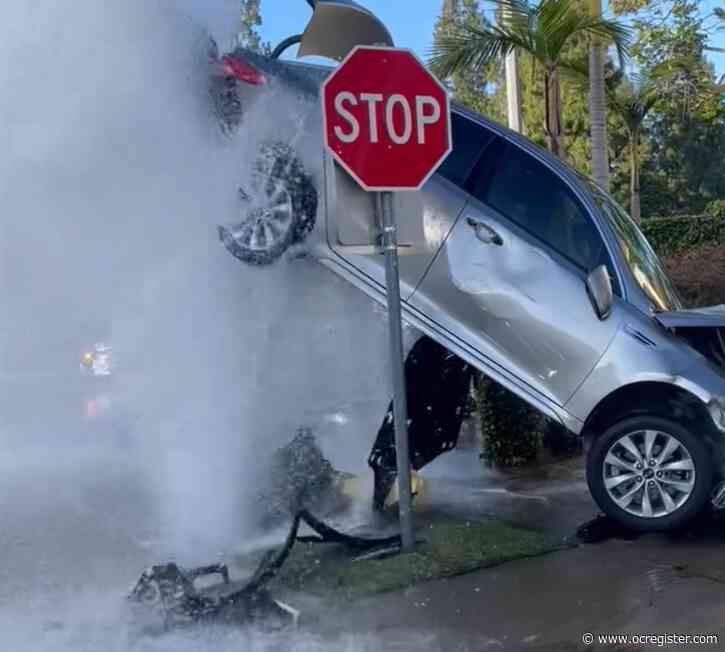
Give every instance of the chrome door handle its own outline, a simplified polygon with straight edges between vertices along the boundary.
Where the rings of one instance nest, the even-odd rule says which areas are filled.
[[[468,225],[474,229],[477,238],[482,242],[499,246],[503,245],[503,240],[499,234],[491,227],[483,221],[478,218],[468,216],[466,219]]]

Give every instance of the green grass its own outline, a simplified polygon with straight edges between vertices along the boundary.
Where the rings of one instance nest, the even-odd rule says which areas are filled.
[[[285,565],[269,587],[274,592],[301,592],[317,596],[330,601],[353,600],[410,586],[425,581],[457,575],[516,559],[544,554],[562,548],[561,544],[540,533],[510,526],[494,520],[464,522],[446,519],[435,521],[419,528],[415,535],[420,542],[414,552],[381,559],[352,561],[359,554],[337,544],[297,543]]]

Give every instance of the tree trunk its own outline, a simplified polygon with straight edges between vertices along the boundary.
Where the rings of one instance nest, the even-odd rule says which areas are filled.
[[[512,48],[505,57],[505,70],[508,124],[509,128],[519,133],[523,132],[522,131],[521,92],[518,71],[518,54],[516,48]],[[511,10],[504,7],[502,9],[502,19],[506,21],[510,20]]]
[[[639,131],[637,130],[630,135],[631,158],[630,162],[631,168],[630,191],[630,207],[631,217],[639,224],[641,220],[640,193],[640,161],[639,152],[640,140]]]
[[[606,115],[606,101],[604,72],[605,56],[605,51],[599,38],[593,36],[591,44],[589,59],[589,69],[590,89],[589,98],[591,141],[591,170],[594,181],[608,192],[609,184],[608,143]],[[601,0],[590,0],[590,10],[593,17],[601,18]]]
[[[514,48],[507,54],[505,62],[507,103],[509,128],[519,133],[522,132],[521,96],[518,72],[517,53]]]
[[[547,69],[544,80],[545,92],[545,111],[547,142],[548,147],[552,153],[562,158],[561,125],[561,100],[559,76],[557,69]]]

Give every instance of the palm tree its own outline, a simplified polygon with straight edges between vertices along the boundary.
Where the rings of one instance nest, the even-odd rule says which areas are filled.
[[[621,118],[624,123],[628,138],[630,155],[630,212],[633,219],[639,223],[641,219],[640,194],[640,173],[641,165],[639,155],[641,133],[645,119],[658,100],[657,84],[648,77],[638,75],[628,79],[622,79],[619,84],[608,88],[608,97],[611,107]]]
[[[566,48],[578,36],[596,36],[615,45],[621,58],[625,56],[630,40],[630,30],[617,22],[593,16],[580,9],[578,0],[543,0],[532,6],[525,0],[488,0],[506,9],[508,19],[502,24],[480,28],[463,25],[455,31],[440,38],[431,49],[430,66],[442,78],[466,70],[480,71],[490,62],[512,50],[528,53],[544,70],[545,127],[549,149],[556,155],[562,155],[560,75],[562,70],[570,69],[580,73],[580,66],[565,59]]]
[[[516,50],[512,49],[507,54],[505,58],[505,71],[506,93],[508,120],[508,127],[515,131],[521,133],[523,125],[521,106],[521,87],[519,82],[518,59]],[[508,15],[506,11],[499,11],[499,22],[503,22],[508,19]]]
[[[605,51],[598,36],[594,35],[591,40],[589,66],[589,92],[590,114],[591,150],[591,170],[594,181],[604,189],[609,191],[609,170],[607,152],[607,131],[606,92],[604,75],[605,65]],[[602,0],[590,0],[590,13],[592,17],[602,17]]]

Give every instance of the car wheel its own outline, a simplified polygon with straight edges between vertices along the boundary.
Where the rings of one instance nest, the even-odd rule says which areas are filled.
[[[672,420],[653,416],[639,416],[625,419],[607,429],[591,446],[587,460],[587,478],[590,490],[599,507],[610,517],[625,527],[640,531],[660,531],[681,528],[701,512],[707,503],[713,484],[714,469],[711,455],[704,440],[688,428]]]
[[[317,210],[317,195],[314,185],[291,147],[280,142],[262,148],[253,170],[251,192],[240,190],[240,201],[242,205],[242,221],[230,227],[219,226],[219,235],[226,248],[237,258],[246,263],[258,265],[267,265],[273,263],[294,243],[302,241],[314,228]]]

